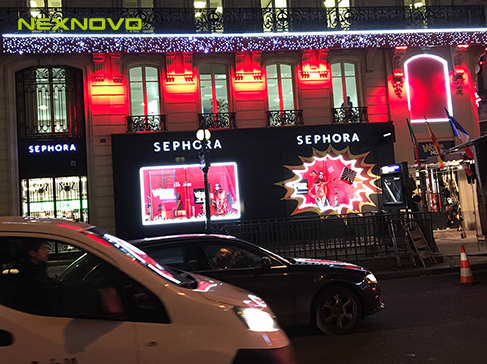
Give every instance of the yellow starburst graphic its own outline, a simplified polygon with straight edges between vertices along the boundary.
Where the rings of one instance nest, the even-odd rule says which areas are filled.
[[[362,212],[363,206],[377,206],[370,198],[371,194],[376,194],[381,191],[375,183],[379,177],[372,172],[374,164],[365,163],[365,159],[370,152],[358,155],[351,154],[349,147],[339,151],[331,146],[327,150],[321,151],[314,149],[311,157],[299,157],[303,164],[295,166],[283,166],[295,173],[293,177],[275,184],[286,188],[286,193],[282,200],[294,200],[298,202],[297,206],[291,215],[307,212],[313,212],[324,215],[335,214],[344,214],[352,212]]]

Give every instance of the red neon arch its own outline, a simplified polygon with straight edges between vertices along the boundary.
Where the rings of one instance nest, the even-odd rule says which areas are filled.
[[[408,98],[408,106],[410,113],[411,122],[424,122],[426,117],[429,122],[447,122],[448,118],[445,112],[445,108],[453,115],[451,97],[451,93],[449,81],[447,61],[439,57],[427,54],[423,54],[410,58],[404,63],[405,69],[405,76]]]

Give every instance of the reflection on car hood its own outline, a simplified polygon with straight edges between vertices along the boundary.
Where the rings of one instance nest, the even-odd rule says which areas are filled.
[[[360,266],[350,263],[338,261],[320,259],[302,258],[293,258],[292,261],[294,265],[308,265],[325,266],[334,267],[345,268],[363,271],[367,271],[366,269]]]
[[[264,300],[257,296],[245,290],[220,281],[215,279],[191,273],[198,283],[198,287],[192,290],[195,292],[200,292],[204,293],[203,297],[211,301],[242,307],[268,308]]]

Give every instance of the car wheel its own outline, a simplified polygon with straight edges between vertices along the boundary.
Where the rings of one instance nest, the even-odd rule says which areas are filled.
[[[357,323],[361,314],[361,308],[359,300],[356,295],[349,289],[345,287],[335,286],[327,289],[321,293],[317,299],[316,314],[316,323],[319,329],[325,333],[332,335],[344,334],[350,332]]]

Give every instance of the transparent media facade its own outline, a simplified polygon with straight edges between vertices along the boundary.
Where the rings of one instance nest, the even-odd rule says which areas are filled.
[[[189,165],[178,165],[147,167],[143,167],[139,169],[140,183],[140,191],[141,217],[143,225],[153,225],[200,221],[206,221],[204,179],[204,175],[198,163]],[[238,219],[241,213],[237,169],[236,163],[213,163],[209,169],[208,176],[211,215],[213,220]]]

